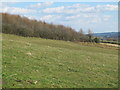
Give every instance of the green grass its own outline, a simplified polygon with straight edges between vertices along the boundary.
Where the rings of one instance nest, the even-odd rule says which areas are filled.
[[[3,59],[2,63],[3,67],[3,88],[55,88],[117,88],[118,86],[118,51],[115,49],[111,49],[103,48],[95,46],[91,46],[81,45],[77,43],[61,41],[57,40],[50,40],[38,38],[29,38],[6,34],[1,34],[3,35],[2,52]]]

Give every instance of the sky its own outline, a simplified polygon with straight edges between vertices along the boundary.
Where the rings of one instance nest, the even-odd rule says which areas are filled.
[[[83,29],[83,30],[86,34],[89,28],[90,29],[95,33],[112,32],[117,32],[118,30],[118,2],[81,2],[54,2],[54,0],[53,1],[39,2],[2,2],[2,8],[0,8],[0,12],[4,12],[12,14],[15,14],[27,17],[30,19],[35,19],[39,21],[44,21],[48,23],[59,24],[60,24],[71,27],[77,31],[81,30],[79,29]]]

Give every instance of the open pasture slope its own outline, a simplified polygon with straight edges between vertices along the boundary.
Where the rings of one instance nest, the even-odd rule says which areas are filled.
[[[39,38],[35,38],[23,37],[13,35],[5,34],[1,34],[3,35],[3,39],[2,46],[3,44],[2,51],[3,59],[2,63],[3,67],[3,88],[55,88],[117,88],[118,86],[118,52],[116,49],[112,48],[111,49],[98,47],[99,46],[91,46],[81,45],[78,43],[68,42],[56,40],[43,39]]]

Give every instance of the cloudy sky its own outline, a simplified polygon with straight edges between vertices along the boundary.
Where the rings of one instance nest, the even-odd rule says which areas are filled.
[[[116,2],[13,2],[9,3],[7,2],[3,2],[2,4],[2,8],[0,8],[0,12],[6,12],[12,14],[19,14],[19,15],[28,17],[30,19],[35,19],[45,21],[49,23],[57,24],[61,24],[66,26],[70,26],[71,27],[77,31],[78,31],[82,28],[86,33],[88,29],[90,29],[94,32],[96,33],[103,32],[114,32],[118,31],[118,3]]]

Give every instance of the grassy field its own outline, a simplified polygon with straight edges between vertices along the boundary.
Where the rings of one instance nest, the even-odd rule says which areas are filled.
[[[6,34],[1,34],[3,35],[2,52],[3,59],[2,63],[3,67],[3,88],[55,88],[117,88],[118,86],[118,51],[114,48],[108,49],[110,48],[104,48],[96,46],[91,46],[77,43],[69,42],[54,40],[50,40],[38,38],[29,38]]]

